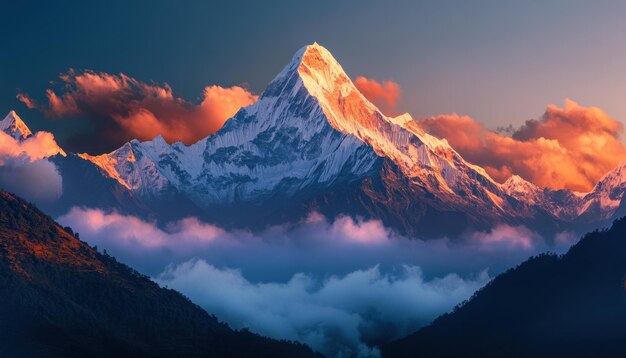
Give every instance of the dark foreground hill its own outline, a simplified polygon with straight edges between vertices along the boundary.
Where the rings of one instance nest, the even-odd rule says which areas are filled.
[[[101,254],[74,236],[70,229],[65,230],[44,214],[24,201],[4,191],[0,191],[0,356],[5,357],[273,357],[313,357],[317,355],[306,346],[263,338],[248,332],[234,331],[175,291],[162,288],[145,277],[107,255]]]
[[[476,357],[549,356],[626,357],[626,217],[615,222],[610,230],[589,233],[566,254],[560,257],[550,254],[535,257],[499,276],[452,313],[441,316],[430,325],[403,339],[389,344],[383,348],[384,357],[431,357],[464,356]]]

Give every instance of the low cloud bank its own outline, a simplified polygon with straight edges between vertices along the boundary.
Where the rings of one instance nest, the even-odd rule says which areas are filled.
[[[74,208],[57,220],[81,233],[81,237],[91,244],[107,250],[120,259],[147,274],[156,275],[168,264],[182,262],[195,257],[204,259],[218,267],[239,267],[245,276],[254,281],[280,280],[285,281],[301,271],[318,275],[343,274],[378,264],[384,270],[399,263],[420,266],[427,277],[441,276],[451,272],[463,274],[478,272],[486,268],[498,272],[518,263],[531,255],[549,250],[561,251],[568,247],[574,236],[564,232],[559,235],[559,240],[546,240],[536,233],[522,226],[500,225],[488,231],[471,233],[461,238],[450,239],[446,238],[425,241],[408,239],[387,228],[378,220],[365,220],[342,216],[330,220],[317,213],[313,213],[299,223],[274,226],[260,233],[245,231],[230,231],[194,218],[189,218],[161,225],[134,217],[98,209]]]
[[[236,328],[248,328],[252,331],[273,337],[300,341],[330,356],[337,357],[353,356],[368,357],[379,355],[375,344],[401,337],[428,323],[438,315],[464,300],[490,279],[484,271],[475,278],[464,279],[454,274],[426,281],[419,267],[403,265],[393,272],[384,273],[378,266],[352,272],[342,276],[332,276],[322,279],[302,273],[296,274],[286,282],[254,283],[249,281],[237,270],[219,269],[203,260],[192,260],[170,268],[157,278],[157,282],[185,293],[196,303]]]
[[[394,233],[377,220],[365,220],[341,216],[330,220],[315,212],[299,223],[274,226],[260,233],[244,231],[231,231],[191,218],[161,225],[134,217],[95,209],[75,208],[58,220],[81,234],[82,239],[107,251],[122,261],[152,276],[161,284],[179,290],[208,311],[237,328],[245,327],[270,337],[299,340],[331,356],[377,356],[375,345],[414,331],[467,298],[493,275],[522,261],[531,255],[548,250],[562,251],[572,243],[573,235],[563,232],[549,242],[525,227],[501,225],[488,231],[472,233],[463,238],[431,240],[410,240]]]

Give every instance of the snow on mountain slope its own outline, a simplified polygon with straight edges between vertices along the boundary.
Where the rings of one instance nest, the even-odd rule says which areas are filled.
[[[413,229],[422,220],[448,221],[492,223],[499,221],[514,224],[557,222],[573,222],[582,216],[588,221],[608,219],[619,208],[626,185],[626,165],[621,166],[601,180],[591,193],[582,194],[564,190],[541,189],[515,175],[502,185],[493,181],[483,169],[465,161],[446,141],[425,133],[407,113],[397,117],[386,117],[360,93],[331,54],[321,46],[314,44],[300,49],[269,85],[256,103],[242,109],[216,133],[191,145],[179,143],[168,144],[161,136],[145,142],[132,141],[111,153],[95,156],[80,154],[67,160],[69,173],[78,160],[97,169],[76,171],[91,176],[94,171],[116,185],[107,184],[119,202],[129,202],[128,208],[158,206],[167,201],[173,207],[184,202],[194,214],[197,207],[211,214],[230,206],[236,214],[255,215],[261,208],[272,216],[268,203],[277,210],[289,210],[303,203],[314,208],[325,207],[335,214],[359,212]],[[29,128],[12,112],[0,124],[0,128],[13,136],[23,139],[31,135]]]
[[[0,122],[0,130],[10,135],[15,139],[20,140],[25,139],[33,134],[31,131],[17,114],[15,111],[10,111],[6,117]]]
[[[310,94],[316,97],[326,116],[333,127],[341,132],[353,135],[369,145],[380,155],[391,159],[403,172],[408,177],[414,179],[417,185],[422,185],[435,194],[443,192],[454,194],[461,192],[472,197],[477,193],[464,191],[464,186],[470,182],[479,182],[484,190],[487,198],[497,206],[503,205],[503,200],[496,184],[482,169],[465,162],[457,152],[452,149],[446,141],[433,137],[417,127],[409,125],[412,121],[410,115],[405,114],[396,118],[390,118],[385,116],[359,92],[340,66],[329,52],[321,46],[314,44],[305,48],[297,70]]]
[[[228,202],[252,200],[269,195],[279,187],[282,193],[294,193],[309,186],[318,185],[330,185],[343,176],[352,180],[366,175],[379,158],[370,147],[356,138],[336,131],[329,124],[317,102],[306,90],[294,67],[298,63],[294,61],[287,66],[268,87],[257,103],[243,109],[217,133],[190,146],[176,143],[170,146],[159,137],[145,143],[131,143],[136,157],[138,152],[158,169],[153,178],[161,176],[199,202]],[[145,181],[134,180],[143,176],[139,172],[143,165],[127,164],[132,158],[124,158],[119,149],[111,153],[95,158],[84,155],[86,159],[91,160],[126,186],[135,190],[145,187]],[[153,190],[159,186],[153,186],[144,190]]]
[[[93,156],[86,154],[79,154],[79,157],[92,162],[99,167],[111,177],[127,188],[131,190],[137,191],[141,194],[151,194],[160,192],[169,185],[168,179],[161,175],[153,158],[145,154],[144,147],[148,145],[134,140],[114,151],[110,153],[97,156]]]
[[[613,215],[620,205],[624,196],[626,189],[626,162],[622,162],[619,166],[605,175],[596,185],[592,191],[581,198],[581,202],[577,210],[577,216],[587,216],[596,219],[608,219]]]
[[[517,175],[512,175],[501,187],[506,193],[516,199],[529,205],[541,208],[555,217],[564,220],[572,220],[578,216],[578,208],[584,195],[570,190],[553,190],[549,188],[540,188]]]
[[[517,175],[512,175],[506,182],[501,185],[501,188],[509,195],[519,200],[527,202],[531,204],[540,203],[543,199],[543,190],[533,184],[529,182]]]
[[[511,176],[502,186],[503,190],[514,198],[532,205],[536,205],[545,209],[556,217],[569,221],[579,219],[588,222],[610,220],[622,204],[626,187],[626,161],[604,176],[589,193],[581,193],[568,190],[554,190],[547,188],[542,189],[516,175]]]
[[[156,193],[169,183],[201,205],[253,201],[277,194],[292,195],[312,187],[327,187],[342,181],[354,181],[370,175],[382,158],[388,158],[414,183],[444,201],[452,200],[467,205],[477,201],[493,210],[508,210],[507,197],[482,169],[466,162],[447,143],[411,126],[412,121],[408,114],[395,118],[386,117],[358,91],[341,67],[325,48],[315,44],[300,49],[289,63],[270,84],[256,103],[240,110],[220,131],[190,146],[179,143],[169,145],[159,137],[144,143],[132,142],[113,152],[99,157],[81,156],[91,161],[128,188],[143,193]]]

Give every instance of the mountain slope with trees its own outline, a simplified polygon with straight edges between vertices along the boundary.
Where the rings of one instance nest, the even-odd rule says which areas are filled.
[[[174,290],[159,287],[156,283],[106,254],[101,254],[77,238],[70,228],[62,228],[39,210],[15,196],[0,190],[0,351],[4,357],[126,357],[315,357],[320,356],[304,345],[268,339],[245,331],[234,331]]]
[[[384,357],[404,357],[419,356],[430,357],[465,356],[478,357],[497,356],[502,357],[525,356],[626,356],[626,258],[626,217],[614,222],[611,229],[587,234],[563,256],[545,254],[532,258],[515,268],[503,273],[452,312],[439,317],[432,324],[409,336],[384,347]]]

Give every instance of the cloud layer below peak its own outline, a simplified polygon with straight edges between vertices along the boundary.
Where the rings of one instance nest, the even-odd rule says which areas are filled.
[[[377,356],[375,345],[410,333],[465,299],[490,279],[488,272],[497,273],[522,261],[531,255],[548,250],[562,250],[570,244],[572,237],[565,232],[556,240],[546,240],[527,228],[502,225],[488,231],[471,233],[462,238],[425,241],[407,239],[387,228],[379,220],[365,220],[343,216],[330,219],[314,212],[300,222],[275,226],[258,233],[231,231],[191,218],[160,225],[131,216],[95,209],[75,208],[57,220],[73,228],[82,239],[107,251],[122,261],[153,277],[161,284],[178,290],[219,318],[238,328],[247,327],[253,331],[276,338],[297,340],[306,343],[332,357],[357,355],[362,357]]]
[[[485,271],[473,278],[464,279],[455,274],[451,274],[426,281],[419,267],[404,265],[392,272],[384,272],[377,266],[323,279],[309,274],[297,273],[286,282],[250,282],[239,270],[220,269],[202,260],[191,260],[179,265],[170,267],[157,278],[157,282],[185,293],[191,297],[195,302],[237,328],[246,328],[272,337],[300,341],[332,357],[374,357],[378,355],[375,345],[407,334],[431,321],[439,314],[449,310],[458,303],[466,299],[490,279]]]

